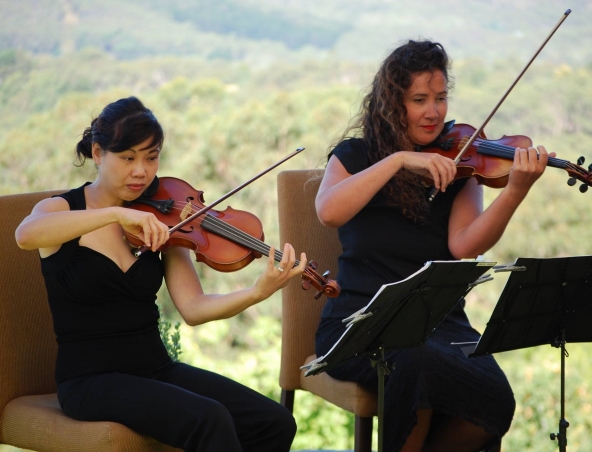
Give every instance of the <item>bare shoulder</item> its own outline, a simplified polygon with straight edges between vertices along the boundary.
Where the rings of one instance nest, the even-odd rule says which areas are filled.
[[[68,202],[63,198],[58,196],[58,197],[49,198],[42,200],[36,204],[32,211],[31,215],[35,216],[36,215],[44,214],[62,211],[69,211],[70,209]]]
[[[54,253],[58,250],[62,242],[54,244],[54,246],[46,247],[43,241],[39,242],[40,231],[46,232],[49,223],[45,221],[46,216],[55,213],[63,211],[70,211],[68,201],[60,197],[45,199],[37,203],[30,214],[22,220],[15,232],[16,241],[20,248],[28,250],[38,249],[42,258]]]

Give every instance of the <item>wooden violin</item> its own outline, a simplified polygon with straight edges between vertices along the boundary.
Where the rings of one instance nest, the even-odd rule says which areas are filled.
[[[501,188],[507,185],[509,174],[513,161],[516,147],[527,148],[533,145],[532,140],[524,135],[504,136],[497,140],[488,140],[482,130],[457,161],[457,173],[454,180],[473,176],[479,183],[492,188]],[[416,150],[422,152],[431,152],[455,159],[475,132],[475,128],[466,124],[455,124],[454,121],[448,121],[439,139],[427,146],[418,146]],[[576,164],[557,158],[549,157],[547,166],[565,170],[570,176],[568,183],[572,187],[579,180],[582,184],[579,189],[582,193],[587,191],[592,184],[592,163],[587,170],[580,166],[585,162],[584,157],[580,157]]]
[[[128,203],[127,207],[153,213],[158,220],[169,226],[170,238],[159,250],[166,253],[169,248],[177,246],[188,248],[195,251],[196,260],[204,263],[217,271],[228,272],[239,270],[263,255],[269,256],[271,246],[263,242],[264,236],[262,225],[259,219],[251,213],[228,207],[222,211],[211,209],[215,204],[205,207],[203,192],[195,189],[185,181],[172,177],[157,178],[158,187],[147,196],[143,195],[134,201]],[[317,272],[318,264],[313,259],[307,265],[302,275],[302,287],[306,290],[312,286],[317,289],[315,300],[324,294],[331,298],[339,296],[340,288],[335,280],[328,280],[328,270],[322,275]],[[146,249],[142,240],[138,237],[124,231],[127,241],[136,248],[134,254],[139,257]],[[275,249],[274,260],[280,262],[284,253]],[[229,196],[228,194],[215,203]],[[300,263],[297,259],[295,266]]]
[[[476,128],[466,125],[455,130],[459,135],[455,140],[454,136],[450,137],[450,147],[458,150],[454,154],[445,156],[453,158],[462,175],[456,177],[476,177],[479,182],[495,188],[504,187],[507,183],[511,161],[507,170],[501,168],[508,164],[499,163],[503,160],[513,160],[514,148],[519,147],[527,148],[533,145],[530,138],[523,136],[503,137],[496,143],[489,141],[485,142],[484,128],[499,108],[538,55],[557,30],[572,11],[568,8],[523,69],[480,126]],[[582,168],[566,161],[553,158],[549,158],[548,166],[552,166],[564,169],[570,174],[569,185],[575,185],[577,178],[585,183],[580,187],[580,191],[585,192],[590,184],[590,174]],[[431,202],[438,193],[438,188],[432,187],[428,197]],[[433,147],[433,152],[441,153],[437,149],[442,149],[441,144]],[[578,165],[583,164],[583,156],[578,161]],[[472,134],[467,134],[468,128],[472,129]],[[489,171],[493,176],[484,176]],[[474,160],[469,164],[465,164],[471,160]],[[448,133],[445,128],[444,135]],[[513,147],[508,143],[513,142]],[[451,125],[451,131],[455,129]]]

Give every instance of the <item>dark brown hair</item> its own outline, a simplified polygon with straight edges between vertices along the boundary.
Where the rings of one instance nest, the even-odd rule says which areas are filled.
[[[81,140],[76,147],[76,151],[78,158],[78,166],[82,165],[87,158],[92,158],[92,143],[98,143],[102,150],[116,153],[124,151],[151,138],[148,148],[157,146],[162,147],[164,140],[164,131],[153,114],[137,97],[128,97],[109,104],[105,107],[98,117],[92,120],[91,126],[85,129]]]
[[[410,41],[395,49],[383,62],[374,79],[369,93],[364,97],[359,113],[353,124],[345,131],[343,138],[356,129],[367,146],[370,164],[374,164],[395,152],[412,150],[412,144],[407,135],[406,109],[404,105],[404,96],[406,91],[412,84],[414,75],[425,72],[442,71],[451,89],[451,83],[448,73],[450,61],[442,45],[426,40]],[[428,205],[421,179],[416,175],[404,169],[396,174],[383,188],[388,204],[400,207],[406,217],[417,220],[423,218],[427,211]]]

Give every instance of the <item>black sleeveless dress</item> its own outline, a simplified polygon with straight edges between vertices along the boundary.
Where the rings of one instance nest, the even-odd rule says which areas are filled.
[[[63,244],[57,252],[41,260],[58,346],[56,373],[58,399],[65,414],[80,421],[111,421],[120,423],[141,434],[150,436],[165,444],[189,451],[235,451],[268,452],[289,451],[297,426],[291,413],[278,403],[224,376],[182,363],[172,361],[160,337],[158,308],[155,301],[164,276],[164,266],[159,252],[146,251],[125,273],[107,256],[79,244],[79,237]],[[86,206],[83,186],[60,195],[68,202],[70,210],[84,210]]]
[[[140,370],[157,369],[169,364],[171,360],[161,339],[158,327],[159,314],[155,299],[164,277],[164,269],[159,253],[148,251],[125,272],[106,256],[90,248],[79,245],[79,237],[63,244],[56,253],[41,260],[41,269],[44,277],[58,345],[58,353],[56,365],[56,380],[58,384],[77,377],[106,372],[136,372]],[[61,195],[68,203],[71,210],[83,210],[87,207],[84,192],[86,184]]]
[[[434,408],[433,424],[444,416],[458,417],[483,427],[499,439],[508,431],[513,417],[515,403],[512,391],[504,374],[492,357],[466,358],[459,347],[450,343],[477,341],[481,335],[469,324],[462,301],[441,324],[423,347],[387,352],[387,361],[396,366],[385,382],[384,448],[390,452],[400,450],[417,421],[415,410]],[[426,220],[417,223],[404,217],[400,209],[386,205],[384,196],[380,191],[356,216],[337,230],[344,251],[339,259],[339,269],[337,280],[342,289],[340,297],[329,299],[324,307],[316,339],[317,356],[325,355],[346,330],[341,320],[367,305],[371,298],[382,285],[404,279],[421,268],[428,261],[454,259],[448,248],[448,222],[453,200],[466,182],[460,179],[433,200]],[[373,391],[377,391],[377,371],[372,368],[368,357],[358,356],[327,372],[334,378],[357,382]],[[369,168],[366,146],[361,139],[348,139],[340,143],[332,153],[351,175]]]

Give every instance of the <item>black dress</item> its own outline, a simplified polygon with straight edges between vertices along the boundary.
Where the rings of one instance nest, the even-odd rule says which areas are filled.
[[[158,327],[159,313],[155,301],[165,273],[159,253],[146,252],[125,272],[106,256],[92,249],[79,244],[79,237],[61,245],[56,253],[40,260],[58,344],[56,375],[58,400],[63,411],[72,418],[84,421],[114,421],[169,445],[191,452],[271,452],[288,451],[296,431],[295,421],[288,410],[274,401],[230,379],[209,371],[171,360],[161,339]],[[61,195],[73,210],[87,209],[83,186]]]
[[[388,452],[400,450],[417,421],[415,410],[432,408],[434,412],[433,425],[443,416],[459,417],[483,427],[499,439],[508,431],[513,417],[515,403],[512,391],[504,374],[492,357],[466,358],[458,346],[449,345],[453,342],[477,341],[481,335],[471,327],[465,313],[463,301],[456,306],[423,347],[387,352],[387,361],[395,364],[395,370],[387,377],[385,388],[384,447]],[[341,320],[365,306],[382,285],[404,279],[421,268],[428,261],[454,259],[448,248],[448,221],[453,201],[466,181],[460,180],[450,186],[430,203],[430,211],[425,220],[417,223],[404,217],[400,209],[388,206],[381,191],[356,215],[338,230],[343,252],[339,259],[338,282],[342,289],[340,297],[328,300],[324,307],[316,339],[316,351],[318,356],[324,355],[343,334],[344,326]],[[377,392],[377,376],[367,357],[358,356],[327,372],[334,378],[357,382]],[[348,139],[339,144],[332,153],[351,175],[369,168],[366,146],[361,139]]]

